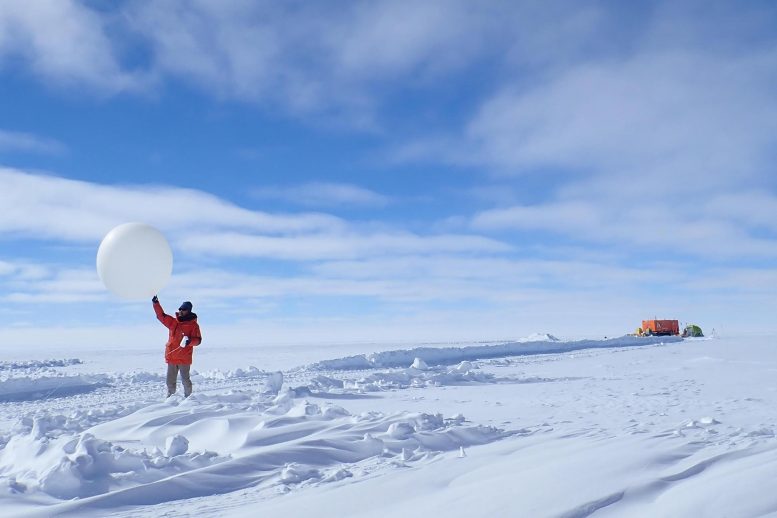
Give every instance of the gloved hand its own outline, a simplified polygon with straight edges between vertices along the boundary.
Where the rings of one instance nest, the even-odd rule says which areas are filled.
[[[158,303],[159,301],[158,297],[156,294],[152,299],[152,303]]]
[[[180,346],[181,347],[183,348],[189,346],[190,342],[190,338],[188,336],[184,336],[183,339],[183,341]]]

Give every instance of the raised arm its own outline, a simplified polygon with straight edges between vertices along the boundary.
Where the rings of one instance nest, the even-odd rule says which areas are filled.
[[[157,318],[163,325],[169,329],[175,325],[176,321],[172,316],[165,314],[156,296],[152,300],[154,310],[156,314]]]

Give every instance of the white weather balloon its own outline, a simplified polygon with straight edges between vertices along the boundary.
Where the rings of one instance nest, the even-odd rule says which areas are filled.
[[[105,287],[120,298],[132,300],[149,298],[158,293],[169,281],[172,271],[173,261],[172,250],[164,235],[154,227],[143,223],[127,223],[118,226],[111,230],[102,241],[98,249],[96,262],[98,273]]]

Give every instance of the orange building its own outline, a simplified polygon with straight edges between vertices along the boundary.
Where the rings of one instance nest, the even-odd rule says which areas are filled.
[[[679,326],[679,320],[662,320],[654,319],[652,320],[642,320],[641,334],[648,335],[680,335]]]

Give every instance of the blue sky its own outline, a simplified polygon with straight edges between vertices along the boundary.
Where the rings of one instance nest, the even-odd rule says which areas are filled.
[[[777,251],[777,10],[771,2],[492,2],[485,6],[463,1],[286,2],[210,1],[7,1],[0,7],[0,341],[23,343],[134,343],[159,338],[149,306],[117,300],[102,287],[93,265],[98,244],[113,225],[142,220],[163,230],[175,253],[174,277],[159,296],[171,311],[183,299],[192,299],[206,335],[216,343],[493,340],[546,332],[567,336],[615,335],[632,331],[644,317],[676,318],[725,332],[771,332],[774,321]]]

